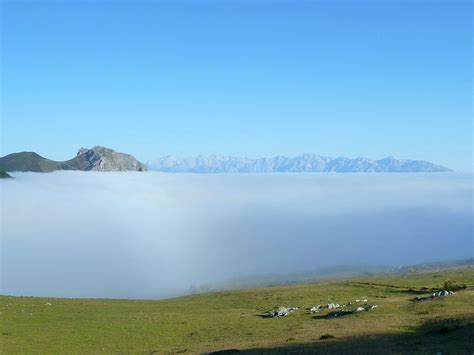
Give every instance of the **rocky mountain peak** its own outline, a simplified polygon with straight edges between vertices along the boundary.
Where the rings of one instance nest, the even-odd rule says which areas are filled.
[[[146,165],[140,162],[134,157],[128,154],[117,152],[112,149],[101,146],[96,146],[92,148],[79,148],[76,158],[75,158],[68,162],[72,166],[77,170],[94,171],[146,171]]]

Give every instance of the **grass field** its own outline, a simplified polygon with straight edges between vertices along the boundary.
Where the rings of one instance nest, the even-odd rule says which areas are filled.
[[[356,353],[414,353],[473,354],[474,347],[474,267],[411,272],[311,284],[217,292],[156,301],[96,299],[66,299],[0,296],[0,353],[128,353],[205,352],[236,349],[259,353],[287,352]],[[379,306],[374,310],[332,319],[323,318],[324,313],[312,315],[304,309],[320,303],[345,303],[364,298]],[[440,287],[447,278],[468,285],[467,289],[442,299],[420,302],[410,301],[416,296],[425,294],[427,289]],[[283,318],[264,318],[260,316],[268,310],[280,306],[299,306],[299,310]]]

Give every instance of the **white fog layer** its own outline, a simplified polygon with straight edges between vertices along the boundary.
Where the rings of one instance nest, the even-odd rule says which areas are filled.
[[[298,273],[330,266],[367,264],[396,266],[440,260],[473,257],[472,220],[472,176],[459,174],[248,174],[210,175],[147,173],[54,172],[46,174],[36,173],[15,173],[15,179],[0,180],[1,214],[1,294],[46,296],[151,298],[186,293],[190,286],[216,282],[251,275]]]

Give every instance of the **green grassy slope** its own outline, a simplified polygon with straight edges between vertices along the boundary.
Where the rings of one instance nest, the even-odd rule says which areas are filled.
[[[410,353],[437,353],[473,354],[474,348],[474,267],[443,270],[413,272],[314,284],[304,284],[280,287],[218,292],[157,301],[90,299],[62,299],[0,296],[0,353],[102,353],[205,352],[227,349],[240,349],[258,353],[288,351],[329,353],[334,352],[385,353],[389,352]],[[310,315],[304,308],[320,303],[336,302],[341,303],[364,298],[379,306],[375,310],[333,319],[326,319],[320,315]],[[442,299],[412,303],[413,298],[427,289],[440,287],[447,278],[467,284],[467,289]],[[289,316],[280,318],[260,318],[264,312],[277,306],[300,306],[299,310]],[[329,339],[321,339],[325,335],[330,335]]]
[[[57,170],[70,170],[73,168],[67,164],[47,159],[33,152],[22,152],[18,153],[14,153],[0,158],[0,170],[9,171],[20,171],[43,172],[49,172]]]

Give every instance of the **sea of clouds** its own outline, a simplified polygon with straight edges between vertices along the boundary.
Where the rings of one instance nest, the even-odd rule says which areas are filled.
[[[116,297],[147,298],[164,297],[186,293],[192,285],[208,284],[251,275],[299,273],[322,267],[365,264],[397,266],[438,260],[468,258],[473,256],[473,180],[470,174],[236,174],[210,175],[147,173],[54,172],[50,173],[15,173],[15,179],[0,181],[1,216],[1,294],[79,297]]]

